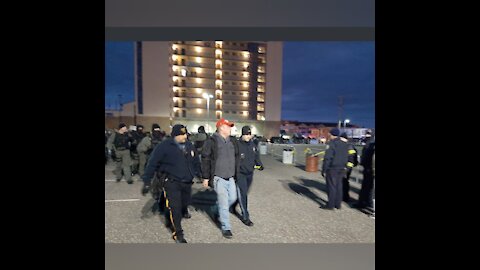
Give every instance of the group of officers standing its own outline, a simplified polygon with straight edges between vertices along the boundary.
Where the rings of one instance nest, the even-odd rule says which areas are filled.
[[[353,167],[357,166],[358,162],[358,154],[356,148],[348,141],[346,133],[340,133],[340,129],[334,128],[330,130],[331,140],[328,142],[322,166],[321,174],[326,180],[328,198],[328,202],[323,208],[327,210],[341,209],[341,201],[348,202],[352,201],[349,195],[349,180]],[[372,136],[372,132],[368,130],[364,142],[365,144],[360,159],[360,163],[363,168],[363,179],[358,201],[353,207],[362,209],[374,206],[374,190],[375,168],[375,140]]]
[[[152,124],[152,133],[143,133],[143,126],[139,125],[134,133],[127,132],[126,124],[120,124],[118,131],[108,138],[107,146],[116,162],[115,174],[118,183],[122,177],[122,171],[128,184],[132,183],[131,167],[136,165],[131,159],[131,151],[134,147],[138,156],[138,171],[144,183],[141,192],[143,196],[152,191],[152,180],[160,175],[164,179],[161,192],[155,198],[164,212],[171,226],[173,240],[178,243],[186,243],[181,223],[182,218],[191,218],[188,207],[191,201],[193,178],[202,179],[203,186],[213,188],[217,195],[215,218],[220,222],[222,234],[225,238],[232,238],[230,219],[230,213],[234,213],[237,206],[241,209],[240,219],[246,226],[253,226],[247,207],[248,192],[252,182],[255,169],[264,170],[257,146],[253,141],[250,126],[243,126],[240,139],[230,135],[234,123],[222,118],[216,122],[216,132],[211,135],[206,134],[204,128],[200,127],[193,145],[188,139],[189,134],[186,127],[180,124],[173,126],[170,136],[166,136],[158,124]],[[342,200],[349,202],[349,179],[352,168],[358,164],[356,149],[349,143],[345,134],[335,128],[330,131],[332,139],[328,142],[321,171],[322,176],[326,178],[328,202],[324,208],[325,210],[341,209]],[[371,206],[374,183],[374,162],[375,140],[366,142],[361,158],[361,164],[364,168],[363,174],[364,178],[358,202],[354,207],[363,208]],[[371,134],[367,134],[367,138],[371,138]]]

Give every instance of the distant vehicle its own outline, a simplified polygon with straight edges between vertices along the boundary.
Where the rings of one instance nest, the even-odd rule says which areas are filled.
[[[288,142],[289,141],[281,137],[271,137],[270,140],[271,144],[272,143],[284,144]]]
[[[301,134],[299,133],[295,133],[297,134],[293,134],[292,138],[292,142],[295,144],[303,144],[307,143],[307,141],[305,137]]]

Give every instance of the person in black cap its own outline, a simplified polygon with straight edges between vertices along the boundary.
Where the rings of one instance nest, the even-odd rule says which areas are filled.
[[[203,146],[206,140],[210,137],[206,132],[204,126],[200,126],[198,129],[198,132],[195,137],[194,143],[196,148],[199,153],[201,153]]]
[[[128,184],[133,184],[130,165],[131,165],[130,147],[133,140],[131,136],[128,134],[126,125],[124,123],[120,123],[117,131],[110,136],[107,143],[107,148],[112,152],[112,156],[115,155],[116,168],[114,171],[116,177],[116,181],[119,182],[122,177],[122,171]]]
[[[162,141],[165,136],[165,132],[160,130],[160,126],[157,124],[153,124],[152,127],[152,132],[150,135],[143,137],[137,147],[137,151],[139,155],[139,174],[141,177],[144,173],[146,164],[148,160],[149,156],[153,150],[154,147]]]
[[[130,131],[133,138],[133,141],[130,149],[132,160],[131,170],[132,172],[132,176],[138,173],[139,173],[140,176],[141,174],[139,170],[140,166],[140,158],[139,154],[137,150],[137,146],[146,135],[143,131],[144,128],[143,125],[137,125],[135,129],[135,130]]]
[[[342,182],[347,170],[348,154],[348,144],[338,138],[340,132],[338,128],[333,128],[330,132],[331,136],[331,140],[328,142],[327,147],[323,161],[321,175],[326,178],[328,200],[327,205],[322,208],[328,210],[333,210],[334,208],[341,209],[342,195],[343,190],[342,187]]]
[[[348,144],[348,156],[347,169],[345,177],[344,176],[342,184],[343,186],[343,201],[344,201],[348,203],[351,199],[349,193],[350,186],[349,183],[349,179],[352,171],[354,167],[358,166],[358,156],[356,148],[352,144],[348,142],[348,137],[345,131],[341,134],[340,135],[340,140]]]
[[[159,144],[165,139],[165,132],[161,130],[158,124],[154,123],[152,126],[152,130],[151,134],[143,138],[139,145],[137,146],[137,150],[139,154],[140,159],[139,168],[139,173],[140,177],[145,173],[145,167],[154,148]],[[153,197],[156,201],[160,214],[165,213],[165,197],[162,191],[156,191],[152,193]]]
[[[372,130],[370,129],[368,129],[365,134],[364,138],[362,140],[362,144],[365,145],[366,145],[371,141],[372,137]]]
[[[201,173],[200,162],[195,148],[187,139],[187,130],[185,126],[178,124],[172,127],[171,138],[167,139],[158,145],[152,152],[146,167],[145,172],[142,176],[144,183],[142,190],[143,195],[149,192],[151,185],[151,181],[155,174],[159,175],[166,174],[166,181],[164,187],[164,193],[166,200],[166,206],[170,212],[169,217],[172,226],[173,238],[177,243],[188,243],[185,239],[181,223],[182,218],[190,218],[191,216],[188,211],[188,206],[190,202],[193,180],[195,176],[200,177]]]
[[[236,205],[240,205],[242,214],[241,216],[241,220],[245,225],[250,226],[254,225],[250,219],[247,204],[247,195],[253,179],[254,170],[256,166],[260,170],[264,170],[257,147],[252,140],[251,128],[245,125],[242,129],[242,135],[238,143],[240,158],[240,168],[237,173],[236,186],[237,184],[237,200],[231,207],[231,212],[236,213],[235,209]]]
[[[360,163],[363,168],[363,177],[361,189],[359,195],[358,203],[353,206],[356,208],[361,208],[372,207],[373,202],[372,201],[373,184],[374,180],[373,167],[373,155],[375,151],[375,140],[373,136],[369,141],[364,147],[361,154]]]

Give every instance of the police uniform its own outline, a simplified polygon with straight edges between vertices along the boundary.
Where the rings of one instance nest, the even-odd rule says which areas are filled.
[[[143,125],[137,125],[136,130],[132,132],[132,136],[133,138],[131,150],[132,163],[131,172],[132,170],[132,175],[134,175],[138,173],[141,175],[139,171],[140,163],[140,158],[139,154],[137,150],[137,147],[142,140],[146,135],[143,131]]]
[[[346,168],[348,160],[348,144],[337,137],[329,142],[326,150],[322,167],[322,175],[326,177],[328,200],[328,204],[323,208],[330,210],[334,208],[341,209],[342,195],[343,195],[342,182],[346,174]],[[333,128],[329,133],[334,136],[339,136],[340,131],[336,128]]]
[[[360,163],[363,167],[363,179],[358,202],[355,207],[359,208],[363,208],[367,207],[372,206],[372,200],[371,196],[372,196],[374,176],[373,169],[373,164],[372,162],[375,149],[375,141],[371,140],[364,148],[362,152],[361,159],[361,163]]]
[[[130,148],[132,140],[131,136],[126,132],[122,133],[116,132],[111,135],[107,144],[108,148],[115,153],[115,157],[116,167],[114,171],[116,177],[116,181],[119,182],[122,177],[122,171],[128,184],[132,184],[133,182],[131,178],[131,172],[130,168],[131,164]],[[119,126],[119,130],[127,126],[122,122]]]
[[[164,194],[166,198],[166,206],[169,210],[169,219],[173,227],[173,239],[177,242],[182,243],[186,243],[181,224],[182,217],[190,217],[187,207],[190,203],[192,182],[193,178],[201,175],[199,158],[195,148],[190,142],[179,143],[175,140],[175,136],[187,134],[186,128],[182,125],[175,125],[172,129],[172,137],[159,144],[152,152],[146,167],[145,172],[142,176],[144,183],[144,187],[142,191],[145,195],[145,190],[149,188],[151,181],[156,171],[159,174],[165,173],[167,178],[164,189]]]
[[[240,205],[242,216],[241,220],[245,225],[249,226],[253,226],[253,223],[250,219],[247,204],[247,195],[250,187],[252,183],[255,166],[259,166],[259,169],[263,170],[263,165],[260,159],[258,148],[252,140],[245,141],[241,138],[238,143],[239,152],[240,158],[240,167],[238,171],[236,184],[237,186],[237,201],[232,206],[232,210],[235,210],[236,204]],[[242,129],[242,135],[251,135],[251,128],[245,125]]]
[[[346,175],[343,179],[343,184],[342,182],[343,188],[343,201],[348,202],[351,200],[349,193],[350,188],[349,181],[350,176],[353,169],[355,167],[358,165],[358,156],[356,148],[350,143],[348,143],[348,137],[346,133],[345,132],[340,135],[342,141],[346,142],[348,145],[348,159],[347,166]]]

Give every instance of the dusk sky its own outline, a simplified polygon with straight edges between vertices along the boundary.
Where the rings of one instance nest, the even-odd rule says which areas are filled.
[[[375,42],[312,42],[284,42],[283,61],[282,98],[282,120],[292,120],[316,122],[338,122],[339,112],[338,102],[339,96],[343,96],[343,118],[349,118],[353,124],[370,128],[375,128]],[[133,42],[105,42],[105,107],[118,108],[120,93],[123,104],[134,100],[134,89]]]

